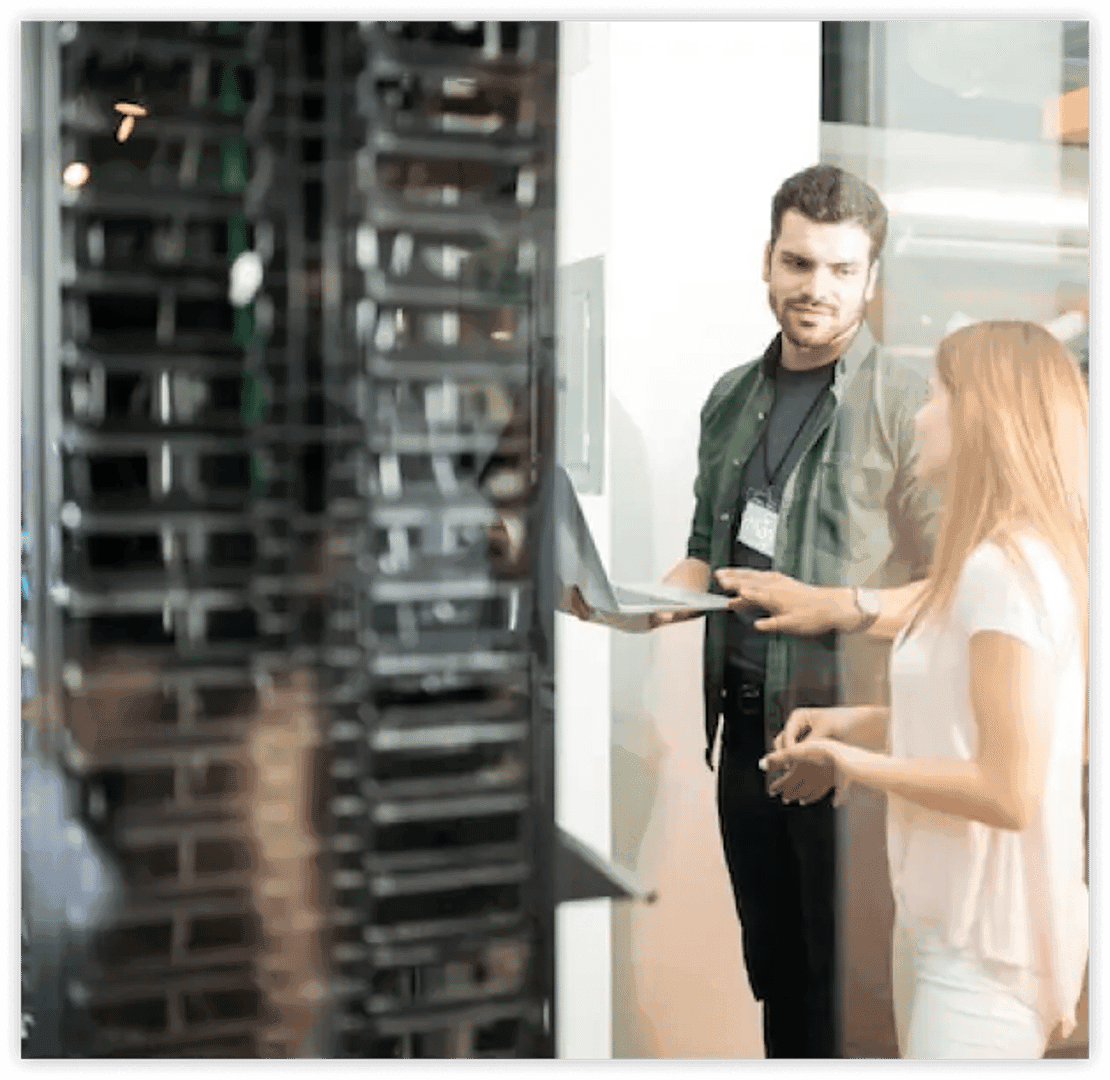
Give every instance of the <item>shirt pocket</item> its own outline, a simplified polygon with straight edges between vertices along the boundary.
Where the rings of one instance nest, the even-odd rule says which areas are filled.
[[[829,455],[818,467],[817,509],[814,542],[817,549],[838,558],[855,562],[880,561],[891,548],[888,505],[894,480],[892,465],[876,450],[870,448],[860,455],[841,453]]]
[[[842,459],[839,465],[843,470],[848,498],[858,507],[868,510],[885,512],[893,484],[894,470],[892,463],[877,449],[871,445],[863,453],[848,460]]]

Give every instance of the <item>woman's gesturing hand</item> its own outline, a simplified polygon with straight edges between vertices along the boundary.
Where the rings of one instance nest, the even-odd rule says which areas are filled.
[[[777,748],[769,753],[761,760],[760,765],[764,771],[773,771],[790,768],[799,763],[808,763],[826,766],[838,767],[844,744],[827,737],[809,737],[788,747]]]
[[[842,751],[852,749],[837,741],[839,710],[824,708],[798,708],[793,711],[784,727],[773,741],[772,750],[760,763],[761,768],[770,773],[780,773],[768,784],[768,794],[781,796],[784,802],[795,802],[806,805],[823,797],[832,786],[841,787]]]
[[[767,788],[771,794],[780,789],[788,782],[792,772],[812,768],[829,771],[833,778],[832,785],[837,789],[836,804],[842,804],[857,770],[868,756],[869,752],[834,738],[811,735],[787,747],[774,749],[760,761],[760,768],[767,772],[785,771],[785,775]],[[803,797],[798,800],[804,805],[813,800]]]
[[[835,737],[833,718],[829,715],[830,710],[818,708],[796,708],[791,714],[786,724],[774,740],[773,745],[774,750],[782,750],[793,746],[804,739],[812,737],[819,738],[830,738]]]

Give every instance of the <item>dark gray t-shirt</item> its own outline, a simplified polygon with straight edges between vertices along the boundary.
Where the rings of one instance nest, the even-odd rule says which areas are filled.
[[[766,420],[763,433],[744,467],[737,521],[741,520],[747,500],[756,492],[769,492],[776,509],[787,479],[803,452],[820,409],[819,401],[831,384],[836,362],[813,370],[795,371],[784,368],[780,361],[775,373],[775,400]],[[729,620],[726,651],[727,663],[740,668],[752,681],[763,682],[766,668],[766,634],[754,629],[753,622],[767,614],[763,609],[749,608],[733,613]],[[773,560],[740,541],[733,533],[731,566],[770,570]]]

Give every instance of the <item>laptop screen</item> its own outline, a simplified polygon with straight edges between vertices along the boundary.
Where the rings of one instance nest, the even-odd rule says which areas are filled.
[[[561,466],[556,466],[553,498],[556,528],[555,573],[558,597],[572,585],[577,585],[588,605],[598,610],[616,612],[620,609],[586,521],[570,477]]]

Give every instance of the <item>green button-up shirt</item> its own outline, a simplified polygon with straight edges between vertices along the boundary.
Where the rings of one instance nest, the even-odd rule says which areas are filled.
[[[836,363],[835,375],[821,402],[804,451],[785,483],[779,514],[773,569],[814,585],[892,587],[927,576],[941,499],[936,488],[914,479],[914,416],[927,396],[929,362],[898,356],[879,346],[865,324]],[[782,349],[778,335],[761,358],[727,372],[716,384],[702,410],[694,511],[687,554],[708,563],[712,571],[728,565],[737,516],[743,466],[755,447],[775,397],[775,371]],[[765,735],[769,745],[795,706],[836,704],[845,680],[838,634],[809,638],[769,634],[765,688]],[[707,614],[704,659],[707,759],[710,764],[722,706],[728,613]],[[721,591],[711,575],[710,590]]]

